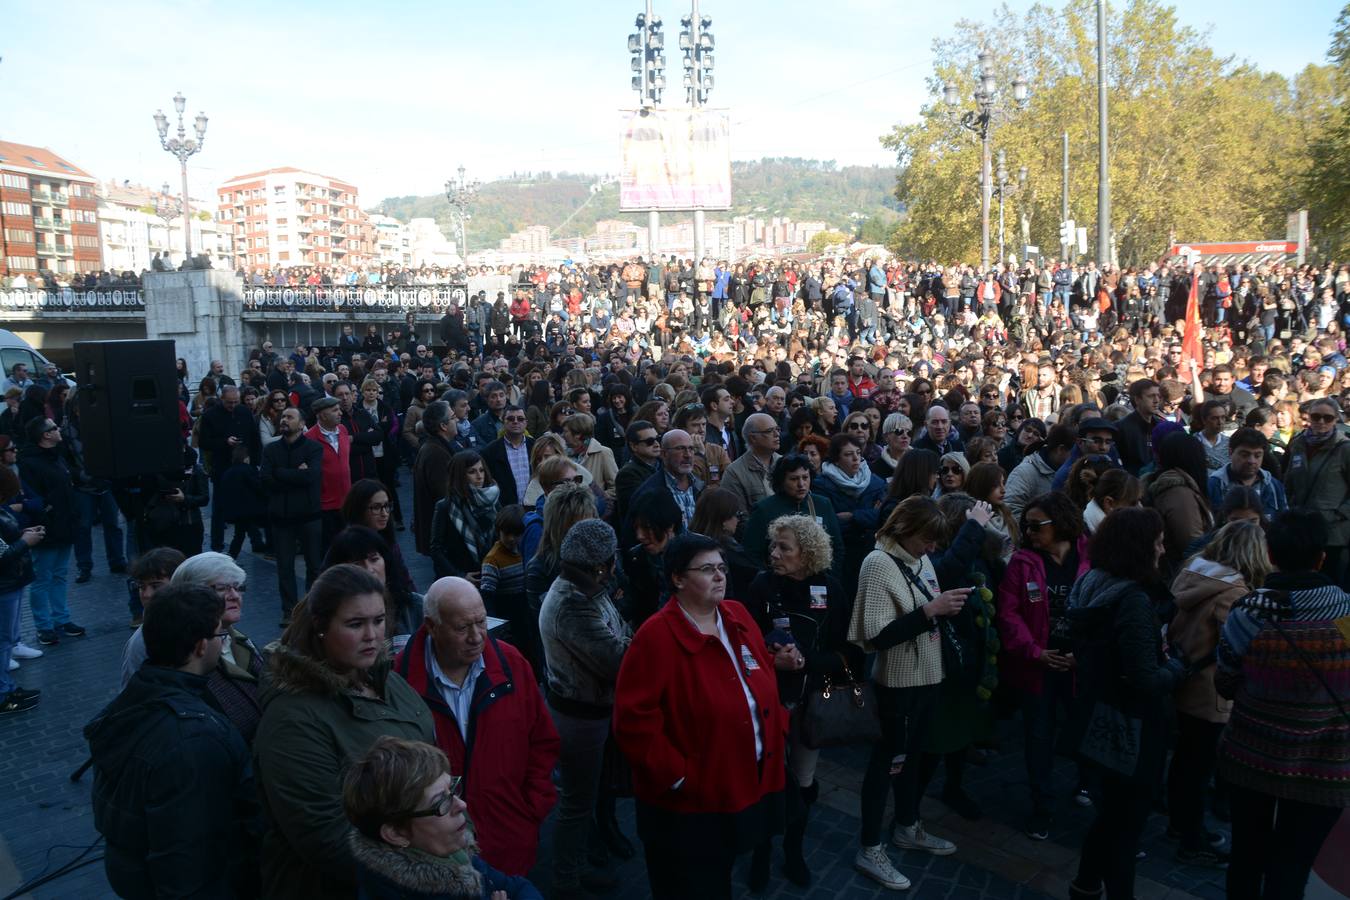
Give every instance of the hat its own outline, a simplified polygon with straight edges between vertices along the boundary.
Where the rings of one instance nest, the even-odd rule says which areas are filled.
[[[316,400],[311,404],[310,408],[312,412],[317,413],[323,410],[340,405],[338,399],[330,396],[325,396]]]
[[[1082,437],[1093,431],[1108,431],[1114,434],[1117,432],[1117,427],[1114,423],[1107,419],[1102,417],[1090,417],[1081,421],[1078,427],[1078,436]]]
[[[613,528],[600,519],[585,519],[573,527],[564,538],[560,551],[561,561],[577,565],[595,567],[606,564],[615,558],[617,550],[617,541]]]

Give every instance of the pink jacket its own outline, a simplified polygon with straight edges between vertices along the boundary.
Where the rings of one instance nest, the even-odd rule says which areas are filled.
[[[1010,560],[999,588],[996,607],[996,623],[1001,644],[999,675],[1002,682],[1023,692],[1038,694],[1042,692],[1044,668],[1036,661],[1049,639],[1049,614],[1047,601],[1030,602],[1026,584],[1033,582],[1039,585],[1042,598],[1048,596],[1044,563],[1039,553],[1030,549],[1021,549],[1014,553]],[[1088,553],[1088,539],[1086,535],[1079,537],[1077,548],[1079,563],[1076,577],[1080,577],[1091,568]]]

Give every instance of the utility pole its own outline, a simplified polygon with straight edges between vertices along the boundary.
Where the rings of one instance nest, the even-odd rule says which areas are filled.
[[[1070,219],[1069,206],[1069,136],[1066,130],[1062,136],[1062,189],[1061,222],[1066,222]],[[1068,243],[1061,243],[1061,262],[1067,262],[1069,257],[1071,241]]]
[[[705,105],[708,94],[712,87],[713,39],[709,31],[711,19],[700,14],[698,0],[691,0],[691,11],[688,19],[682,21],[684,28],[680,37],[680,46],[684,56],[684,79],[689,106],[695,110]],[[705,253],[705,212],[702,208],[693,210],[693,233],[695,266],[701,262]]]
[[[1105,0],[1097,0],[1097,32],[1099,131],[1099,164],[1097,246],[1097,263],[1103,269],[1111,262],[1111,209],[1109,175],[1107,69],[1107,28]]]

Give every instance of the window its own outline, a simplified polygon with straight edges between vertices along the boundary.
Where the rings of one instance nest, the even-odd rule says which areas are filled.
[[[6,242],[19,243],[33,243],[33,232],[17,229],[4,229],[4,235]]]
[[[7,258],[7,263],[10,269],[32,270],[36,269],[36,257],[11,256]]]
[[[280,251],[278,254],[278,261],[289,261],[289,251]]]
[[[279,226],[284,226],[288,224],[288,218],[278,218],[275,223]]]
[[[29,190],[29,182],[26,176],[8,173],[3,174],[3,186],[25,190]]]
[[[10,201],[3,203],[3,210],[6,215],[11,215],[25,217],[31,217],[32,213],[32,208],[30,204]]]
[[[25,158],[27,161],[36,167],[41,168],[46,168],[45,164],[39,160],[31,156],[26,155]]]
[[[100,246],[98,237],[89,235],[78,235],[76,238],[76,246],[91,249],[96,249]]]
[[[92,190],[88,186],[77,183],[70,183],[68,187],[68,191],[71,196],[82,198],[88,198],[93,196]]]
[[[277,243],[282,244],[288,244],[289,238],[287,234],[284,233],[276,235]]]
[[[95,224],[97,221],[96,213],[92,210],[72,210],[73,220],[78,223]]]

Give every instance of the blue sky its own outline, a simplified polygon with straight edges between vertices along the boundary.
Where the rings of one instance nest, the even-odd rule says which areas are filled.
[[[190,162],[193,193],[210,197],[219,181],[249,171],[281,164],[310,168],[357,183],[365,204],[393,194],[437,192],[459,163],[483,180],[529,170],[612,172],[618,168],[618,108],[634,105],[626,43],[640,0],[433,2],[123,0],[113,3],[0,0],[0,139],[47,146],[101,178],[177,184],[176,162],[158,146],[151,116],[180,90],[188,97],[188,117],[205,110],[211,118],[204,150]],[[989,18],[993,0],[911,3],[898,0],[700,0],[717,40],[714,104],[733,109],[733,157],[796,156],[862,164],[891,163],[876,139],[896,122],[913,121],[924,98],[932,38],[949,34],[958,18]],[[1247,0],[1179,0],[1180,21],[1208,34],[1214,46],[1286,75],[1322,60],[1340,4],[1334,0],[1302,0],[1277,8]],[[668,83],[680,83],[675,39],[688,5],[656,0],[667,34]],[[1013,10],[1029,7],[1027,0],[1008,0]]]

